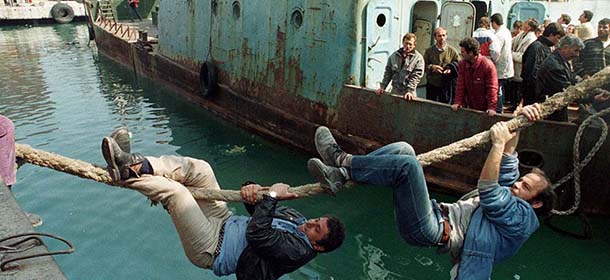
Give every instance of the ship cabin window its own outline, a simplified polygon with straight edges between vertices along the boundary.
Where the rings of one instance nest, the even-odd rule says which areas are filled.
[[[376,22],[379,27],[383,27],[386,23],[386,16],[383,14],[379,14],[377,17]]]
[[[233,1],[233,18],[236,20],[240,18],[240,14],[241,14],[239,1],[235,1],[234,3]]]
[[[294,10],[291,16],[291,24],[298,29],[302,26],[303,20],[303,14],[301,10],[297,8],[297,9]]]

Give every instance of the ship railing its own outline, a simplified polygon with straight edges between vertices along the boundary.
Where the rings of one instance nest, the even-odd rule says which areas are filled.
[[[137,40],[138,32],[137,28],[122,24],[113,18],[107,18],[102,11],[99,3],[96,8],[97,13],[95,21],[96,24],[105,30],[119,37],[120,38],[129,42],[136,42]],[[88,6],[89,14],[89,18],[92,20],[93,16],[90,9],[94,6],[92,2],[85,0],[84,3]]]

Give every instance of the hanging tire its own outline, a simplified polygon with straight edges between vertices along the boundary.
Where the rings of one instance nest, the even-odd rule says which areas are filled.
[[[68,5],[64,3],[57,3],[52,7],[51,11],[51,15],[56,22],[61,23],[68,23],[72,21],[74,17],[74,12],[72,8]]]
[[[216,93],[217,89],[217,73],[216,68],[214,64],[210,62],[206,62],[202,64],[200,72],[200,92],[203,97],[208,97],[212,96]]]

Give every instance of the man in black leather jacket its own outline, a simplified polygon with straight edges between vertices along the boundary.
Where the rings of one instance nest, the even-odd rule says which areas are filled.
[[[566,34],[558,23],[550,23],[545,29],[542,35],[527,48],[522,57],[522,65],[521,77],[523,81],[522,95],[524,104],[522,105],[531,105],[531,104],[544,102],[544,99],[537,98],[536,93],[536,85],[537,73],[541,65],[547,57],[551,55],[553,47],[558,44],[560,39]]]
[[[537,75],[536,88],[537,101],[543,101],[547,98],[561,91],[577,82],[575,73],[573,72],[570,61],[579,56],[580,52],[584,47],[583,41],[574,35],[567,35],[560,40],[558,49],[553,52],[541,65]],[[550,115],[547,120],[568,121],[568,112],[566,107]]]
[[[327,252],[340,245],[320,239],[333,232],[343,237],[343,226],[338,224],[336,218],[327,216],[312,220],[308,220],[300,213],[294,209],[283,206],[277,206],[278,198],[287,196],[291,198],[290,194],[283,194],[287,188],[280,189],[275,198],[267,194],[263,194],[263,199],[253,204],[248,204],[255,201],[256,192],[266,189],[256,185],[250,184],[242,187],[241,193],[248,211],[251,215],[246,234],[248,245],[239,258],[236,275],[238,279],[277,279],[282,275],[293,271],[304,265],[320,253]],[[273,227],[273,219],[280,219],[297,225],[298,230],[305,233],[312,246],[308,246],[302,239],[295,235]],[[268,189],[271,191],[284,184],[277,184]]]
[[[118,129],[111,137],[105,137],[102,143],[102,152],[108,165],[108,170],[113,180],[125,187],[138,191],[146,196],[154,202],[161,202],[170,215],[180,239],[187,258],[196,266],[213,270],[215,275],[222,276],[236,273],[238,279],[276,279],[299,268],[314,258],[318,253],[329,252],[339,247],[344,239],[344,226],[336,217],[328,216],[308,220],[294,209],[277,206],[278,200],[293,199],[298,196],[288,191],[289,186],[282,183],[275,184],[270,187],[264,187],[254,184],[245,184],[240,192],[252,217],[233,215],[228,209],[225,202],[194,199],[189,189],[196,188],[211,190],[221,190],[208,162],[192,158],[172,156],[152,157],[145,157],[140,154],[130,154],[129,136],[124,135],[127,131],[117,133]]]

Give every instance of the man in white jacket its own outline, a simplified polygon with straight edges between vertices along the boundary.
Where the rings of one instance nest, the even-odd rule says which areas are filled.
[[[521,89],[522,81],[521,77],[522,63],[522,57],[527,48],[532,43],[537,39],[535,32],[538,27],[538,22],[534,19],[529,19],[522,25],[523,31],[512,39],[512,57],[514,65],[514,75],[512,79],[512,86],[515,90],[514,98],[511,102],[515,108],[518,106],[521,100]]]
[[[594,33],[594,29],[591,23],[592,17],[593,19],[593,14],[592,12],[588,10],[584,10],[582,14],[579,16],[578,20],[580,21],[580,25],[577,26],[575,31],[576,31],[577,36],[584,41],[585,40],[595,37]]]
[[[503,102],[505,94],[505,90],[508,80],[514,77],[514,68],[512,56],[512,38],[510,30],[504,26],[503,17],[499,12],[491,16],[491,25],[495,33],[497,40],[496,45],[499,49],[499,53],[495,63],[498,76],[498,103],[496,111],[499,113],[503,113]]]

